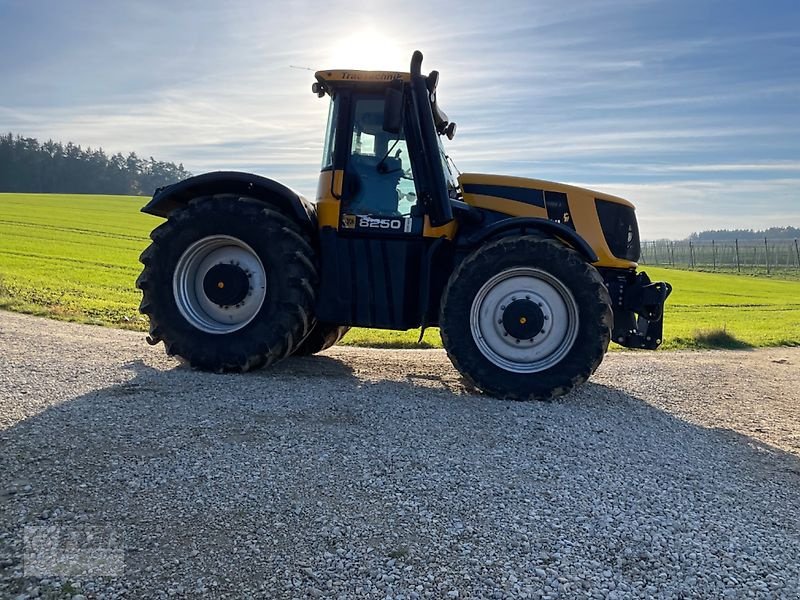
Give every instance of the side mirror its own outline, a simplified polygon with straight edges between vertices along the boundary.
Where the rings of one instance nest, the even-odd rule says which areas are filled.
[[[450,122],[445,129],[444,133],[449,140],[451,140],[454,138],[456,131],[456,123],[454,122]]]
[[[389,133],[395,134],[399,134],[402,128],[403,122],[403,94],[402,89],[398,89],[394,87],[388,87],[385,93],[385,99],[383,119],[383,130]]]

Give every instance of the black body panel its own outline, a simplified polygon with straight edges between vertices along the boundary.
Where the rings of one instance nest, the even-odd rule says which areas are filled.
[[[424,321],[432,325],[438,318],[438,310],[441,286],[436,283],[447,278],[439,269],[448,268],[437,255],[447,253],[428,253],[428,247],[437,241],[414,236],[400,237],[379,237],[374,234],[361,236],[357,234],[344,235],[327,226],[320,231],[321,263],[320,274],[321,278],[316,310],[318,320],[342,325],[404,330],[419,327],[423,321],[423,307],[431,306],[429,318]],[[430,271],[426,265],[432,258],[435,266]]]
[[[407,105],[407,117],[408,121],[407,142],[411,156],[418,196],[428,215],[432,226],[437,227],[453,221],[453,213],[442,163],[439,157],[438,137],[431,105],[431,94],[425,77],[420,74],[422,54],[417,50],[412,56],[411,67],[411,81],[409,85],[409,101]]]
[[[567,196],[566,194],[561,192],[545,191],[546,207],[549,219],[560,224],[570,227],[574,232],[575,226],[570,213]]]
[[[633,208],[618,203],[597,199],[595,201],[598,215],[605,238],[611,252],[618,258],[638,262],[640,255],[640,243],[637,219]]]
[[[543,190],[513,186],[480,184],[468,183],[464,185],[464,193],[499,197],[508,199],[543,208],[545,207],[545,200]]]

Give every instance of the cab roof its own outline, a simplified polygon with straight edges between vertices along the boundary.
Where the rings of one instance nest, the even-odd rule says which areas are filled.
[[[406,72],[384,71],[344,70],[323,70],[315,72],[315,78],[319,81],[325,84],[335,84],[350,83],[357,84],[361,83],[366,84],[373,84],[393,81],[398,79],[405,82],[410,81],[410,73]]]

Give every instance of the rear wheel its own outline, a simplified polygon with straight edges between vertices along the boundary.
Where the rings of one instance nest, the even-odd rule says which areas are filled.
[[[294,356],[309,356],[323,351],[333,346],[340,341],[349,330],[348,326],[340,326],[327,323],[318,322],[312,327],[311,331],[293,353]]]
[[[244,371],[270,364],[289,355],[309,331],[317,281],[313,250],[299,226],[283,215],[252,199],[227,197],[195,200],[187,207],[176,212],[151,234],[152,243],[140,258],[145,267],[136,284],[144,292],[140,310],[150,318],[150,342],[163,341],[168,354],[182,357],[196,368],[215,371]]]
[[[575,252],[557,241],[530,236],[514,236],[491,242],[469,255],[451,276],[442,301],[441,330],[443,343],[456,368],[479,389],[497,397],[520,400],[550,399],[566,393],[589,377],[600,364],[609,344],[613,318],[607,289],[598,272]]]

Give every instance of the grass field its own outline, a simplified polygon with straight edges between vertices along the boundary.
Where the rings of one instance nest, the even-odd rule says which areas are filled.
[[[162,220],[138,212],[146,199],[138,197],[0,194],[0,308],[63,319],[141,330],[146,330],[146,321],[137,311],[140,295],[133,285],[140,270],[138,256],[148,243],[148,233]],[[665,348],[800,345],[800,281],[648,268],[651,278],[670,281],[676,289],[668,302],[665,330]],[[387,347],[409,347],[417,345],[418,331],[399,332],[353,329],[344,340],[345,344]],[[438,331],[429,330],[422,344],[428,347],[440,346]]]

